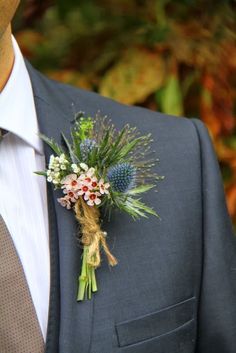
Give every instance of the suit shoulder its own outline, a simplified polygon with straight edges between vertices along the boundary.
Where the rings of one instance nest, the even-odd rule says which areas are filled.
[[[167,138],[172,140],[179,139],[185,140],[192,135],[193,132],[196,132],[193,124],[189,118],[172,116],[165,114],[142,107],[128,105],[118,102],[113,99],[103,96],[98,93],[75,87],[71,85],[62,83],[47,77],[35,69],[27,62],[27,66],[32,80],[38,83],[33,85],[35,88],[35,95],[60,108],[67,116],[72,114],[71,106],[73,105],[76,111],[83,111],[87,114],[93,115],[100,111],[102,115],[106,115],[112,119],[117,127],[120,128],[123,124],[128,123],[136,126],[144,132],[147,131],[151,131],[154,135],[158,132]]]

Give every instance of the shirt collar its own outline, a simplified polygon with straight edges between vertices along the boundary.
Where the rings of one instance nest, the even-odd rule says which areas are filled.
[[[0,127],[9,131],[21,138],[41,154],[43,154],[43,144],[38,135],[39,130],[31,83],[27,69],[20,49],[14,37],[12,35],[12,40],[15,58],[13,68],[9,78],[5,86],[0,94],[0,109],[1,113],[0,118]]]

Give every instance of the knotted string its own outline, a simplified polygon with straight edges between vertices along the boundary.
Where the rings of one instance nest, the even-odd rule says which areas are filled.
[[[100,225],[100,214],[99,209],[95,206],[88,206],[81,196],[75,204],[74,208],[77,220],[79,221],[81,228],[81,243],[88,248],[87,257],[87,262],[91,267],[97,268],[101,264],[101,260],[100,249],[102,247],[107,257],[108,262],[111,266],[115,266],[117,264],[117,260],[111,253],[109,249],[105,238],[106,236],[106,232],[102,231]]]

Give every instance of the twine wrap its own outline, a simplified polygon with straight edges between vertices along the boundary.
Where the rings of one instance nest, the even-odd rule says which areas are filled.
[[[117,264],[117,260],[111,253],[109,249],[105,239],[106,233],[101,230],[100,223],[100,214],[99,209],[95,206],[88,206],[81,196],[75,204],[74,208],[76,216],[76,218],[79,222],[81,227],[81,243],[88,249],[87,256],[87,264],[95,268],[99,267],[101,263],[100,247],[102,247],[107,257],[108,262],[111,266],[115,266]]]

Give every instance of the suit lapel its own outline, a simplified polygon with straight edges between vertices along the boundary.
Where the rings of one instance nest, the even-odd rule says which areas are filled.
[[[75,346],[77,353],[88,351],[90,342],[93,305],[93,300],[78,303],[76,300],[77,292],[77,282],[80,271],[81,257],[81,251],[78,241],[78,229],[73,212],[68,211],[58,203],[57,198],[61,193],[53,191],[51,184],[47,184],[48,196],[50,236],[51,287],[49,317],[46,347],[46,353],[62,352],[71,353],[75,351]],[[73,117],[71,112],[69,113],[72,101],[68,99],[66,108],[61,101],[56,99],[53,89],[58,90],[58,86],[51,84],[26,61],[27,68],[31,79],[34,95],[36,110],[39,124],[40,132],[55,139],[59,143],[61,142],[60,137],[60,131],[68,135],[70,128],[70,121]],[[44,145],[45,156],[47,164],[52,152],[48,146]]]
[[[50,253],[50,293],[49,312],[47,333],[45,353],[58,352],[59,322],[60,324],[60,292],[59,253],[58,239],[57,222],[53,197],[53,191],[51,185],[48,184],[47,187],[48,210],[49,224],[49,231]]]

